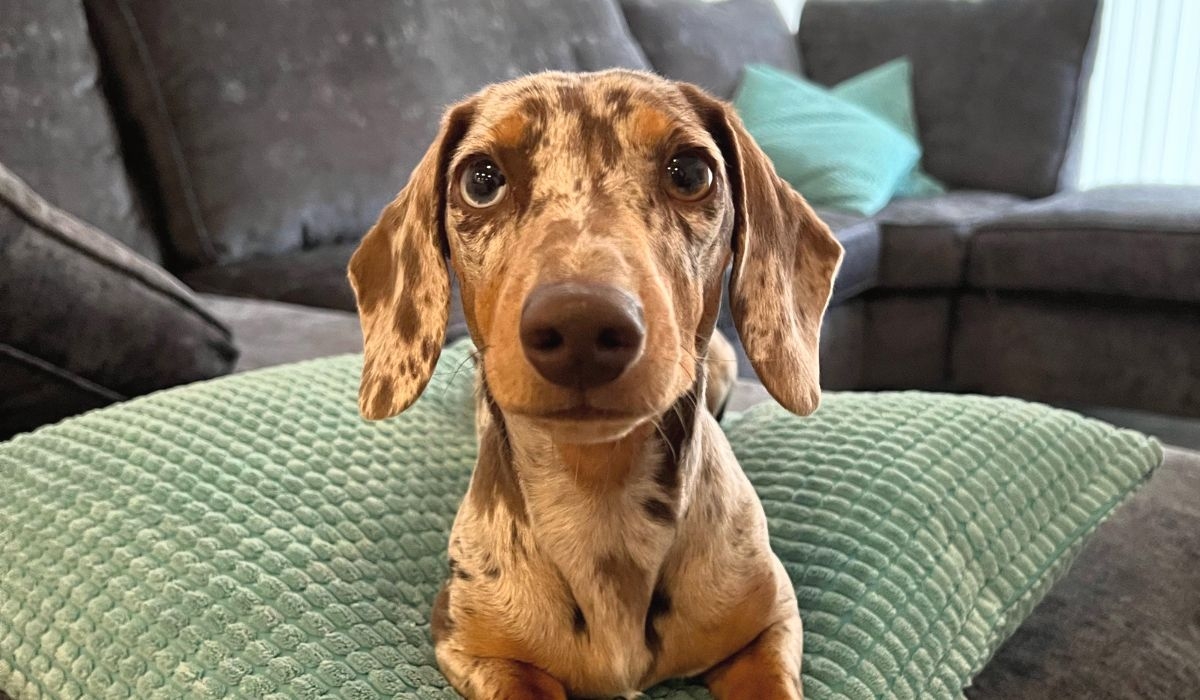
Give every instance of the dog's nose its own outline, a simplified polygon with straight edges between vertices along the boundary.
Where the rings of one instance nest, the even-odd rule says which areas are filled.
[[[538,286],[529,295],[522,310],[520,336],[524,352],[529,361],[545,379],[560,386],[588,389],[613,381],[638,359],[644,347],[645,331],[641,304],[629,294],[613,286],[599,283],[566,282]]]

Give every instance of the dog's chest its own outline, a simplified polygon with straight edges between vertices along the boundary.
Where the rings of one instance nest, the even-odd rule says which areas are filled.
[[[650,518],[641,504],[650,498],[662,498],[661,489],[650,480],[628,482],[622,490],[593,499],[569,493],[569,486],[548,479],[528,494],[537,518],[533,525],[537,533],[537,555],[559,574],[565,587],[567,609],[559,614],[570,615],[571,625],[550,633],[560,638],[545,640],[549,648],[573,649],[568,665],[575,671],[592,678],[579,678],[580,685],[603,684],[605,692],[635,691],[653,664],[656,651],[647,642],[647,618],[653,606],[661,572],[675,542],[676,528]]]

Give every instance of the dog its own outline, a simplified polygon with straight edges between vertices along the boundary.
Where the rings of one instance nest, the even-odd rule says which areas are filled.
[[[631,697],[664,679],[701,676],[717,699],[801,698],[802,628],[793,587],[769,545],[764,511],[713,415],[736,377],[729,343],[714,332],[728,267],[730,308],[747,355],[771,396],[796,415],[812,413],[819,403],[818,337],[843,248],[802,197],[783,182],[730,107],[694,86],[640,72],[616,70],[594,73],[541,73],[488,87],[446,111],[436,138],[403,188],[362,241],[348,265],[365,339],[359,410],[367,420],[396,416],[417,398],[431,377],[447,332],[452,270],[459,282],[465,322],[476,347],[478,460],[449,538],[449,578],[433,603],[431,625],[438,664],[455,690],[472,699]]]

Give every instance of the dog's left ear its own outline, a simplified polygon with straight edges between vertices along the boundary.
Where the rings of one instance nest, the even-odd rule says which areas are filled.
[[[375,420],[394,416],[410,406],[428,384],[444,343],[450,303],[450,280],[445,256],[446,238],[444,224],[447,162],[467,129],[474,108],[467,102],[447,111],[438,135],[414,170],[407,185],[384,210],[375,226],[367,233],[349,262],[349,276],[356,298],[364,340],[364,360],[359,395],[359,410],[365,418]]]
[[[771,162],[754,141],[732,108],[691,85],[678,85],[704,122],[722,153],[735,210],[733,238],[733,267],[730,285],[731,312],[748,357],[768,392],[789,411],[803,416],[813,412],[819,404],[819,337],[822,320],[843,255],[842,246],[802,197],[777,175]]]

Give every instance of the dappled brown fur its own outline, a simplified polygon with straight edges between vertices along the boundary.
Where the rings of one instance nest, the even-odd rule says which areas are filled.
[[[751,362],[771,394],[794,413],[811,413],[819,400],[817,338],[842,249],[800,196],[783,183],[730,108],[694,87],[619,69],[595,74],[544,73],[487,88],[449,111],[435,143],[354,255],[350,269],[366,340],[359,407],[366,418],[388,418],[411,404],[427,384],[442,344],[449,300],[448,256],[460,283],[466,322],[478,350],[478,463],[449,538],[450,576],[433,606],[432,627],[439,664],[456,689],[471,698],[603,697],[633,693],[669,677],[704,675],[717,698],[794,698],[800,695],[800,622],[791,583],[770,549],[763,511],[714,419],[737,377],[734,350],[715,329],[724,271],[732,260],[731,308]],[[535,286],[565,282],[602,282],[637,300],[645,320],[644,350],[613,381],[585,389],[548,382],[527,360],[518,334],[523,307]],[[468,199],[459,183],[468,167],[484,157],[505,176],[503,191],[485,205]],[[667,163],[681,153],[702,159],[712,184],[685,198],[667,182]]]

